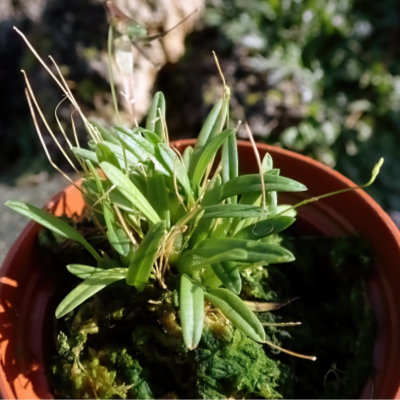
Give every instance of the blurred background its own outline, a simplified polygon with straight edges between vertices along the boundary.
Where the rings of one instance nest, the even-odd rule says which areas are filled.
[[[45,59],[50,53],[59,65],[70,87],[87,115],[104,123],[112,123],[113,110],[107,74],[107,34],[110,17],[117,17],[136,28],[131,36],[135,90],[135,114],[138,120],[143,116],[151,96],[156,90],[164,91],[167,103],[167,120],[171,138],[195,137],[210,108],[221,92],[221,82],[211,51],[216,51],[231,92],[232,121],[247,121],[256,139],[308,155],[333,167],[357,182],[367,181],[372,167],[381,156],[385,156],[385,163],[378,180],[369,191],[399,225],[400,205],[400,9],[398,0],[203,0],[114,0],[116,8],[111,16],[104,0],[0,0],[0,81],[1,85],[0,132],[2,151],[0,155],[0,261],[25,222],[3,208],[4,201],[11,198],[25,200],[41,205],[67,183],[51,169],[40,146],[24,96],[24,82],[20,70],[26,70],[38,99],[52,126],[57,126],[53,111],[63,97],[12,27],[21,29]],[[65,129],[71,129],[71,107],[64,102],[57,111]],[[55,162],[64,169],[68,167],[47,138]],[[181,21],[180,25],[159,39],[147,39],[173,27]],[[116,82],[123,85],[123,75],[115,68]],[[81,141],[85,141],[85,134],[76,120]],[[128,112],[121,116],[128,120]]]

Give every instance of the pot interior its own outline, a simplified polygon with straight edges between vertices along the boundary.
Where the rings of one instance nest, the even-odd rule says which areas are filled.
[[[0,346],[0,389],[3,398],[52,398],[45,372],[47,350],[52,342],[54,295],[60,276],[51,269],[51,262],[44,257],[38,249],[37,236],[39,228],[36,224],[30,223],[12,247],[3,265],[0,283],[0,324],[2,331]],[[358,190],[304,206],[299,209],[298,226],[304,232],[332,236],[354,233],[362,235],[374,246],[376,263],[375,273],[368,286],[368,295],[378,321],[378,334],[374,351],[374,362],[375,372],[365,387],[360,397],[396,398],[399,394],[400,371],[400,270],[397,265],[400,258],[400,235],[398,230],[383,210],[364,192]],[[281,169],[281,174],[300,181],[310,188],[308,192],[281,196],[280,202],[297,203],[303,199],[354,185],[351,181],[331,169],[303,156],[267,145],[259,144],[258,148],[261,156],[268,152],[272,155],[276,167]],[[82,213],[83,202],[78,190],[71,185],[48,205],[57,215],[66,214],[70,216]],[[239,154],[242,173],[257,172],[257,166],[251,145],[240,141]],[[193,145],[194,140],[183,140],[172,144],[181,152],[187,145]]]

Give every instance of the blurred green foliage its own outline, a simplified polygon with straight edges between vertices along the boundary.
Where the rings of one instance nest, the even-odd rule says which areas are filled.
[[[400,8],[397,0],[384,0],[379,2],[364,0],[209,0],[205,16],[205,25],[218,31],[220,47],[228,53],[236,53],[246,63],[252,73],[267,82],[267,89],[260,94],[265,97],[263,109],[270,113],[269,118],[273,119],[275,110],[268,105],[287,97],[287,86],[291,92],[291,101],[285,104],[288,114],[295,112],[298,118],[285,127],[280,120],[264,132],[266,140],[309,155],[335,167],[348,176],[359,182],[364,180],[374,162],[381,156],[385,156],[386,164],[372,194],[388,209],[400,209],[400,49],[398,45],[400,37]],[[249,114],[256,94],[249,92],[243,104],[244,115]],[[252,129],[257,134],[263,133],[256,127]]]

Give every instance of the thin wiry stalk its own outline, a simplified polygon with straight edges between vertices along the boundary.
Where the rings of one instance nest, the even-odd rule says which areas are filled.
[[[298,358],[305,359],[312,361],[316,361],[317,359],[317,357],[316,356],[312,356],[306,355],[289,350],[281,347],[267,340],[263,342],[272,348],[276,349],[282,352]]]
[[[281,215],[287,213],[288,211],[296,209],[307,204],[319,201],[323,199],[353,191],[367,188],[373,184],[384,162],[384,158],[381,157],[378,162],[374,166],[369,181],[363,184],[342,189],[333,192],[327,193],[317,196],[306,199],[284,209],[277,215]]]
[[[111,91],[116,118],[119,119],[119,112],[118,105],[115,88],[114,78],[112,68],[112,54],[113,32],[113,28],[112,24],[110,24],[108,32],[107,52],[108,62],[108,71],[110,83]]]
[[[227,127],[228,127],[229,119],[229,107],[228,107],[230,99],[230,91],[229,87],[226,83],[226,81],[221,67],[217,56],[215,52],[216,51],[212,51],[216,65],[222,81],[223,85],[223,103],[224,103],[221,109],[221,113],[226,107],[227,113],[226,119],[227,123]],[[221,125],[219,128],[220,132],[223,128],[223,122],[221,119]]]
[[[188,210],[184,202],[182,197],[179,193],[179,191],[177,181],[176,168],[174,165],[173,178],[173,182],[175,193],[178,199],[178,200],[182,206],[186,213]]]
[[[49,67],[43,60],[23,33],[19,29],[14,26],[13,28],[21,37],[27,45],[30,50],[39,62],[45,69],[67,97],[71,103],[79,113],[82,120],[87,128],[90,133],[92,129],[90,124],[81,110],[73,95],[72,96],[68,86],[65,87],[61,81],[56,77]]]
[[[300,321],[297,321],[293,322],[283,322],[279,323],[265,322],[262,323],[263,326],[276,327],[282,327],[297,326],[302,325],[302,322]]]
[[[81,111],[79,106],[74,97],[64,77],[60,70],[58,65],[55,61],[51,55],[49,55],[49,58],[53,64],[58,74],[60,79],[69,95],[68,99],[72,98],[74,100],[75,104],[73,104],[76,109],[80,114],[87,129],[89,134],[93,140],[97,143],[101,138],[102,137],[96,136],[96,130],[94,130],[92,126],[88,121],[87,119]]]
[[[68,98],[64,97],[63,98],[57,105],[54,112],[55,118],[60,131],[62,134],[67,144],[70,149],[73,147],[62,125],[58,116],[58,112],[59,108],[63,102]]]
[[[97,199],[93,206],[94,208],[97,205],[107,197],[116,187],[116,185],[112,185],[106,192],[104,192],[102,196]]]
[[[73,133],[74,138],[76,146],[76,147],[81,148],[81,147],[77,133],[76,128],[75,122],[73,116],[76,111],[75,109],[71,114],[70,116],[71,122]]]
[[[21,70],[25,80],[27,89],[29,93],[31,99],[40,117],[48,132],[62,154],[73,169],[80,176],[80,171],[76,167],[59,142],[51,128],[48,123],[38,103],[34,94],[28,78],[25,71]]]
[[[169,137],[167,124],[165,119],[162,114],[161,109],[162,108],[158,108],[159,117],[161,122],[162,128],[163,137],[164,141],[168,146],[169,144]],[[180,154],[179,151],[178,153]]]
[[[52,167],[60,173],[63,177],[77,188],[80,190],[80,189],[69,176],[56,165],[53,161],[48,150],[44,141],[42,135],[35,113],[33,105],[30,96],[29,92],[26,88],[25,90],[25,94],[31,114],[34,125],[40,141],[45,153],[48,160]]]
[[[137,242],[132,234],[132,233],[128,227],[118,207],[114,204],[113,207],[116,213],[118,219],[121,224],[123,230],[130,240],[132,244],[136,247],[137,246]]]
[[[74,138],[76,145],[76,147],[80,148],[81,147],[79,141],[76,129],[75,122],[73,118],[73,114],[77,111],[75,109],[71,114],[70,116],[72,129]],[[88,174],[89,172],[85,162],[81,161],[79,157],[76,156],[76,158],[81,166],[85,174]]]
[[[266,209],[266,197],[265,184],[261,161],[259,153],[248,123],[246,121],[245,126],[245,128],[252,146],[256,160],[258,166],[261,184],[262,192],[262,205],[263,209]]]

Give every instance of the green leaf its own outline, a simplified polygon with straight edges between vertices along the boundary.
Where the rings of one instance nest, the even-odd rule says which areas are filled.
[[[57,308],[55,314],[57,319],[58,319],[64,316],[95,294],[109,285],[117,281],[125,278],[127,269],[125,268],[99,269],[93,275],[86,279],[71,291],[61,302]]]
[[[91,266],[79,264],[70,264],[66,267],[69,272],[78,277],[81,279],[85,279],[90,278],[94,274],[97,272],[103,270],[98,268]]]
[[[211,289],[207,292],[205,292],[205,297],[212,305],[220,310],[232,323],[235,326],[252,339],[258,342],[264,342],[266,338],[264,329],[261,323],[256,316],[237,295],[226,289],[222,288],[217,288],[215,289]]]
[[[153,141],[141,135],[142,130],[138,127],[131,130],[126,128],[120,127],[116,127],[115,130],[117,132],[119,139],[124,141],[130,150],[142,161],[146,160],[149,156],[153,156],[157,153],[155,151],[157,147],[156,147],[161,142],[157,135],[152,132],[151,133],[159,139],[156,146],[153,142]],[[145,131],[149,132],[150,135],[150,131]]]
[[[232,261],[252,263],[264,263],[268,264],[275,263],[280,263],[293,261],[294,257],[292,253],[286,249],[276,244],[268,243],[264,243],[260,241],[239,239],[235,238],[228,238],[218,239],[212,238],[200,242],[192,252],[199,257],[208,258],[214,257],[214,256],[239,250],[245,251],[242,253],[238,252],[238,258],[227,260],[225,261]]]
[[[208,190],[206,191],[201,202],[201,205],[204,206],[214,205],[219,202],[220,197],[222,189],[221,183],[221,179],[220,175],[215,175],[212,179],[208,186]],[[203,219],[201,218],[191,237],[190,241],[192,245],[208,237],[211,231],[211,226],[213,223],[212,219]]]
[[[100,165],[107,177],[111,182],[132,204],[136,208],[144,214],[153,225],[161,220],[159,216],[145,197],[140,191],[126,175],[113,165],[103,161]]]
[[[29,218],[48,229],[61,236],[79,243],[99,262],[101,258],[97,252],[78,231],[57,217],[45,211],[30,204],[18,201],[7,201],[4,205]]]
[[[199,269],[208,265],[213,265],[222,262],[227,262],[232,261],[243,260],[247,259],[248,254],[246,250],[242,249],[234,249],[234,248],[227,251],[214,253],[208,257],[206,256],[201,256],[194,250],[189,250],[184,252],[179,258],[177,262],[178,268],[181,273],[191,273]]]
[[[158,148],[165,167],[167,168],[170,174],[171,179],[174,179],[175,176],[177,180],[182,186],[185,191],[189,201],[189,204],[194,204],[194,199],[192,189],[186,169],[183,163],[177,154],[168,146],[164,144],[159,144]]]
[[[74,154],[81,159],[85,161],[89,160],[96,164],[98,164],[98,159],[96,153],[93,151],[81,148],[76,147],[72,147],[71,149]]]
[[[159,91],[154,96],[151,104],[148,113],[145,126],[146,129],[152,131],[158,135],[163,140],[163,121],[165,121],[166,107],[165,103],[165,99],[163,93]]]
[[[133,132],[137,132],[136,131],[140,134],[142,134],[147,141],[155,146],[159,145],[158,144],[163,142],[162,138],[161,138],[156,134],[152,131],[139,127],[132,129]]]
[[[137,159],[144,163],[149,160],[153,163],[157,171],[164,175],[169,176],[169,172],[168,171],[159,160],[157,156],[158,146],[156,146],[150,141],[142,137],[139,133],[131,135],[124,133],[121,128],[117,128],[119,136],[121,143],[125,146],[128,151],[137,157]]]
[[[133,167],[137,167],[140,161],[138,157],[132,152],[131,152],[129,148],[125,146],[125,150],[124,148],[124,144],[120,142],[119,144],[115,144],[110,142],[106,142],[104,141],[103,143],[108,146],[108,147],[115,155],[118,160],[119,164],[119,166],[121,166],[125,167],[126,162],[129,166]]]
[[[110,244],[120,255],[125,256],[129,253],[130,247],[129,245],[130,243],[129,239],[126,235],[122,228],[119,227],[117,223],[113,212],[109,204],[104,201],[103,204],[103,214],[105,221],[107,230],[106,233],[107,238]]]
[[[127,284],[135,286],[139,291],[143,290],[148,280],[165,233],[165,225],[164,221],[161,221],[151,227],[144,237],[133,258],[129,266],[128,272],[126,276],[126,280]]]
[[[184,273],[181,277],[180,290],[180,298],[179,302],[180,308],[180,317],[182,330],[184,341],[189,350],[195,349],[200,341],[202,333],[204,317],[204,293],[202,287],[187,276]]]
[[[240,294],[242,286],[241,275],[237,264],[230,262],[223,262],[219,264],[212,264],[212,268],[217,277],[221,280],[225,287],[236,294]]]
[[[116,167],[120,166],[119,162],[115,154],[114,153],[107,144],[103,142],[100,142],[96,144],[96,154],[99,162],[107,161],[108,162]]]
[[[95,130],[97,130],[103,140],[107,140],[111,139],[114,140],[110,131],[105,128],[100,124],[94,121],[90,121],[90,123]]]
[[[199,186],[204,175],[208,168],[210,163],[212,163],[219,149],[229,136],[234,133],[234,129],[227,129],[222,132],[214,137],[203,147],[201,152],[198,157],[198,160],[194,169],[192,177],[192,187],[195,188]]]
[[[223,100],[219,100],[213,107],[207,117],[202,127],[197,139],[196,148],[203,146],[207,143],[210,137],[212,138],[217,132],[218,129],[222,127],[225,121],[222,121],[223,115],[221,112],[223,104]]]
[[[277,211],[277,202],[278,204],[277,196],[277,192],[275,191],[271,191],[267,193],[266,194],[266,204],[268,208],[269,211],[274,215]],[[264,173],[275,170],[273,168],[273,160],[270,154],[266,153],[262,161],[262,169]],[[277,174],[278,176],[279,174],[279,170]]]
[[[246,193],[257,192],[262,192],[262,186],[260,180],[260,175],[256,174],[249,174],[236,177],[227,182],[223,185],[221,199],[224,199],[232,196]],[[265,188],[266,192],[274,191],[297,192],[307,190],[306,186],[292,179],[276,175],[272,175],[270,172],[264,173]]]
[[[243,204],[218,204],[204,207],[204,213],[202,219],[219,218],[251,218],[266,217],[267,211],[261,207],[251,205]]]
[[[251,239],[255,240],[260,239],[268,235],[278,233],[288,228],[295,220],[295,218],[288,216],[281,215],[279,216],[274,216],[264,220],[259,221],[244,228],[237,232],[234,236],[235,238],[244,239]]]
[[[154,166],[152,163],[149,167],[146,181],[147,185],[147,197],[160,216],[162,220],[166,221],[167,227],[171,226],[170,225],[170,211],[168,201],[168,193],[163,176],[156,171]]]
[[[225,123],[227,112],[226,106],[222,100],[219,100],[214,106],[208,115],[200,132],[198,136],[190,162],[188,169],[188,175],[192,178],[200,156],[202,152],[205,145],[215,136],[221,131]]]
[[[193,147],[191,146],[187,146],[184,151],[182,155],[182,159],[186,169],[187,171],[189,168],[190,164],[193,153]]]
[[[228,137],[227,141],[223,144],[221,162],[222,160],[222,181],[225,183],[232,179],[237,177],[239,173],[239,168],[238,153],[236,136],[233,135]]]

